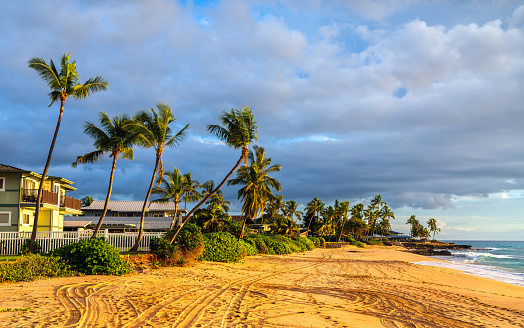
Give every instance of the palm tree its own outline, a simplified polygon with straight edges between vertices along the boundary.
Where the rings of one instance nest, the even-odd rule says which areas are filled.
[[[104,157],[107,152],[112,159],[112,166],[110,174],[108,190],[107,191],[103,212],[93,233],[91,239],[96,238],[106,214],[112,190],[113,180],[117,159],[120,154],[122,158],[133,160],[134,156],[133,147],[137,134],[130,131],[129,126],[131,119],[126,113],[120,116],[115,116],[111,120],[105,112],[99,112],[99,116],[100,128],[88,121],[84,125],[84,133],[91,137],[96,150],[82,156],[78,156],[76,161],[71,165],[76,168],[78,164],[93,163]]]
[[[182,176],[177,168],[173,168],[173,172],[167,172],[163,175],[167,178],[162,178],[162,187],[157,187],[152,190],[152,194],[158,195],[161,197],[152,201],[158,203],[164,203],[173,202],[178,213],[179,206],[182,196],[184,192],[184,177]],[[170,230],[174,225],[177,216],[176,212],[171,223]]]
[[[298,212],[298,207],[300,204],[300,202],[296,202],[295,200],[285,201],[285,206],[287,210],[287,212],[291,220],[292,220],[296,223],[300,218],[303,214],[303,212],[299,211]],[[293,220],[293,219],[296,214],[296,220]]]
[[[307,214],[308,215],[313,214],[316,218],[317,222],[318,221],[319,215],[320,213],[323,209],[325,205],[322,201],[316,197],[313,200],[308,203],[306,208]],[[308,234],[311,223],[312,220],[310,220],[307,229],[308,227]]]
[[[284,209],[285,207],[283,200],[283,196],[281,195],[274,195],[271,199],[267,207],[266,208],[266,212],[269,216],[271,219],[280,214],[280,211]]]
[[[228,222],[231,220],[229,216],[223,212],[219,206],[214,204],[208,209],[208,213],[209,217],[207,221],[203,222],[203,230],[211,232],[224,231],[225,227],[226,227]]]
[[[342,223],[341,224],[340,231],[338,239],[339,243],[341,240],[341,238],[345,224],[346,223],[348,218],[348,214],[350,210],[350,204],[349,200],[347,200],[340,203],[336,210],[338,214],[341,218]]]
[[[51,101],[50,107],[56,102],[60,101],[60,108],[59,115],[43,172],[40,181],[37,198],[32,232],[28,248],[30,253],[33,251],[33,247],[36,237],[43,186],[47,176],[47,173],[63,115],[65,102],[70,95],[74,99],[83,99],[94,93],[106,90],[109,84],[102,76],[91,78],[82,84],[80,82],[80,76],[76,69],[76,61],[69,62],[70,53],[62,55],[60,65],[60,72],[58,72],[52,60],[47,64],[45,60],[39,57],[35,57],[29,60],[28,66],[36,71],[43,80],[44,80],[51,90],[49,94]]]
[[[420,224],[415,215],[413,215],[407,220],[406,224],[410,224],[411,228],[410,229],[410,236],[414,238],[419,236],[419,228]]]
[[[221,183],[200,201],[187,215],[183,223],[172,236],[170,243],[173,243],[182,226],[189,220],[196,210],[202,206],[207,200],[223,186],[244,160],[247,162],[247,158],[249,151],[249,144],[257,139],[258,125],[250,108],[245,105],[242,110],[232,108],[230,112],[223,112],[219,118],[221,125],[208,125],[207,129],[221,140],[227,145],[236,149],[241,149],[241,156],[235,165],[226,176]]]
[[[162,158],[163,152],[166,147],[173,147],[179,145],[183,140],[187,132],[188,124],[174,135],[169,125],[176,121],[169,106],[163,102],[156,105],[158,112],[153,109],[149,111],[141,110],[135,115],[134,129],[138,132],[137,144],[142,147],[147,148],[154,148],[156,155],[156,159],[150,185],[143,205],[140,222],[139,234],[135,243],[130,251],[137,251],[143,234],[143,227],[146,207],[154,184],[155,178],[158,171],[158,187],[163,176],[163,165]]]
[[[200,198],[206,197],[209,195],[208,199],[206,203],[209,210],[213,205],[217,205],[225,212],[229,212],[229,207],[232,203],[229,201],[224,199],[223,194],[221,190],[219,190],[214,193],[211,192],[215,189],[213,180],[209,180],[202,185],[203,190]]]
[[[441,229],[439,228],[437,228],[437,220],[433,218],[431,218],[431,219],[427,221],[428,227],[430,232],[433,232],[433,241],[435,238],[435,233],[437,233],[441,231]]]
[[[327,235],[331,235],[334,231],[334,226],[335,222],[334,221],[336,213],[334,208],[333,206],[329,206],[323,210],[321,218],[318,220],[317,225],[317,233],[321,234],[320,235],[320,236]]]
[[[91,205],[93,201],[93,198],[90,196],[89,195],[85,196],[85,197],[81,199],[81,205],[82,207],[86,207]]]
[[[278,215],[274,219],[270,226],[270,232],[273,234],[280,234],[286,236],[292,235],[298,233],[299,229],[297,224],[291,220],[282,216]]]
[[[243,237],[243,232],[247,218],[256,218],[259,214],[264,212],[265,203],[272,198],[271,188],[277,191],[281,191],[281,184],[269,175],[273,173],[281,171],[281,164],[271,164],[271,158],[266,157],[266,150],[262,147],[254,146],[252,152],[249,152],[248,157],[250,161],[250,165],[239,168],[237,172],[237,177],[229,181],[227,185],[239,185],[243,187],[237,191],[238,199],[243,202],[242,209],[242,213],[244,216],[244,220],[239,240]]]
[[[189,172],[184,175],[183,176],[183,187],[184,197],[183,195],[184,203],[184,210],[186,210],[187,206],[187,202],[192,202],[197,201],[201,199],[201,195],[198,191],[197,189],[201,187],[200,183],[196,180],[192,180],[191,173]]]

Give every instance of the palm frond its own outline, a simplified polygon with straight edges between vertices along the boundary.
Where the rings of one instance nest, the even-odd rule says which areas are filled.
[[[89,163],[93,163],[97,161],[104,156],[104,151],[100,150],[97,150],[86,154],[82,156],[78,156],[76,161],[72,163],[72,166],[76,168],[79,163],[84,164]]]

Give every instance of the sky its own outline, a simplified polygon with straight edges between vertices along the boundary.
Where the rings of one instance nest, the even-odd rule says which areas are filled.
[[[96,123],[100,110],[112,117],[168,103],[178,120],[171,127],[176,131],[190,123],[189,133],[180,146],[166,150],[163,157],[165,170],[179,169],[201,182],[213,179],[217,184],[237,162],[240,152],[227,147],[206,131],[207,124],[217,124],[220,112],[251,106],[259,127],[257,145],[264,147],[274,163],[282,164],[282,171],[273,176],[281,182],[284,200],[296,199],[303,207],[316,196],[330,206],[336,199],[367,204],[377,194],[394,210],[393,230],[408,233],[407,219],[413,214],[423,223],[434,217],[442,231],[436,237],[442,240],[524,240],[524,89],[524,1],[441,0],[281,1],[232,0],[202,1],[151,0],[147,1],[0,1],[0,163],[42,173],[59,111],[59,104],[49,107],[48,87],[27,64],[33,56],[58,62],[61,55],[70,51],[82,81],[102,74],[110,83],[109,89],[81,101],[68,98],[49,173],[72,180],[77,190],[69,195],[78,199],[88,195],[104,200],[112,161],[107,156],[97,163],[70,167],[75,158],[93,150],[92,140],[81,131],[86,121]],[[118,159],[112,200],[144,200],[154,166],[154,150],[135,148],[135,160]],[[237,187],[223,187],[225,198],[233,202],[229,213],[238,214]]]

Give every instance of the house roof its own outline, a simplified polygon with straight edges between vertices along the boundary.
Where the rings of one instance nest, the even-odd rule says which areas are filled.
[[[144,203],[143,201],[109,201],[108,206],[108,211],[117,212],[142,212],[142,208]],[[177,211],[177,208],[173,202],[165,203],[160,203],[148,202],[148,206],[146,208],[146,212],[155,211]],[[80,208],[84,211],[97,210],[103,210],[105,201],[93,201],[91,205]],[[179,208],[178,209],[179,212],[187,212],[186,210]]]
[[[9,165],[1,164],[0,162],[0,172],[13,172],[26,173],[31,171],[23,170]]]
[[[63,224],[64,227],[73,228],[84,228],[93,222],[91,221],[64,221]]]
[[[105,217],[102,226],[103,228],[119,226],[120,227],[129,227],[134,226],[138,227],[140,224],[140,217],[138,216],[136,217]],[[173,218],[174,217],[144,217],[144,230],[167,230],[170,228]],[[94,225],[98,224],[100,217],[84,216],[78,217],[64,217],[64,227],[66,222],[76,222],[91,221],[91,224]],[[72,224],[74,223],[67,223]]]

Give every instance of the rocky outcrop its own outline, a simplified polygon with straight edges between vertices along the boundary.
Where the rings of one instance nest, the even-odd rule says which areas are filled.
[[[467,245],[456,245],[452,243],[437,243],[407,242],[403,242],[402,246],[406,248],[409,252],[421,255],[432,256],[449,256],[453,255],[448,251],[450,250],[469,249],[473,246]]]

